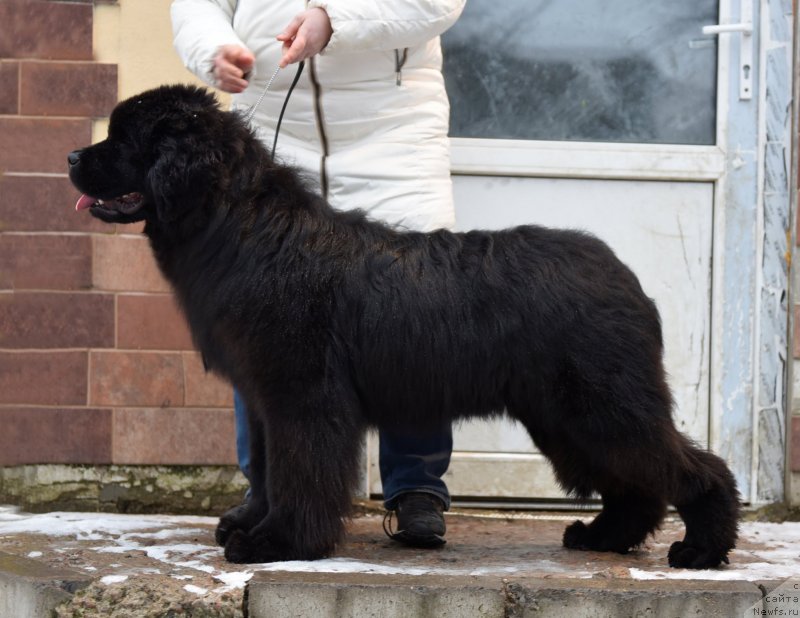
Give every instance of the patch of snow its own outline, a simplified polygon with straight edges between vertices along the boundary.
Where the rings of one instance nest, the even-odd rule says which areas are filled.
[[[800,576],[800,569],[796,566],[780,565],[764,562],[752,562],[738,565],[734,568],[729,567],[703,570],[683,569],[672,569],[668,571],[646,571],[630,567],[631,578],[640,580],[657,580],[661,579],[684,580],[746,581],[781,579],[786,579]]]
[[[128,575],[109,575],[101,578],[100,580],[102,584],[107,585],[124,582],[128,579]]]
[[[174,535],[187,535],[186,524],[215,525],[217,518],[189,516],[141,515],[134,517],[122,514],[55,512],[35,515],[12,512],[2,509],[0,513],[0,536],[19,533],[40,534],[57,537],[73,536],[78,540],[103,540],[120,536],[126,533],[148,530],[154,528],[171,528]],[[154,534],[162,534],[167,536],[158,538],[166,538],[170,535],[168,531],[162,531]]]
[[[133,532],[122,535],[123,538],[130,539],[134,538],[139,539],[152,539],[163,540],[183,536],[195,536],[199,534],[197,529],[168,528],[155,532]]]
[[[549,560],[522,563],[511,565],[498,565],[474,568],[451,568],[410,566],[399,564],[379,564],[359,561],[346,558],[333,558],[315,561],[292,561],[264,564],[250,565],[257,570],[266,572],[275,571],[331,573],[362,573],[396,575],[421,575],[432,574],[452,576],[469,576],[491,575],[500,576],[523,572],[527,570],[538,571],[544,570],[561,573],[565,572],[565,567]],[[571,570],[569,576],[575,578],[592,578],[592,572],[577,572]]]
[[[213,574],[216,569],[213,567],[196,560],[191,561],[180,561],[172,563],[174,566],[178,566],[192,569],[200,571],[209,574]]]
[[[43,556],[43,552],[39,551],[32,551],[27,554],[27,557],[32,558],[37,558]]]
[[[289,561],[251,565],[259,571],[317,572],[332,573],[370,573],[422,575],[440,571],[442,570],[424,567],[406,567],[395,565],[385,565],[362,562],[346,558],[332,558],[313,561]]]
[[[203,595],[207,594],[208,590],[207,589],[190,584],[188,584],[183,587],[186,591],[199,595]]]
[[[246,584],[253,576],[253,572],[247,571],[242,572],[221,572],[213,576],[216,579],[226,584],[225,589],[231,589],[244,588]]]
[[[141,551],[151,558],[163,562],[170,562],[169,557],[174,554],[191,554],[200,551],[207,550],[210,546],[197,544],[181,544],[163,545],[143,546],[133,542],[129,542],[114,546],[101,546],[90,548],[99,553],[109,553],[122,554],[134,551]]]

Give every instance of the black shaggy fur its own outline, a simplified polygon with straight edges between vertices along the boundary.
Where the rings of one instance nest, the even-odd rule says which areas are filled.
[[[120,104],[112,114],[107,141],[70,154],[70,177],[77,188],[105,203],[92,206],[92,214],[108,222],[146,221],[145,230],[162,271],[173,285],[207,365],[239,386],[250,412],[253,497],[248,506],[227,513],[216,533],[230,562],[256,562],[329,556],[342,536],[357,471],[362,432],[368,426],[429,431],[443,421],[504,414],[519,420],[551,463],[564,490],[578,497],[601,494],[603,510],[588,526],[578,521],[567,527],[563,541],[568,548],[624,553],[638,546],[658,527],[670,502],[686,523],[686,538],[670,547],[668,560],[675,567],[708,568],[725,561],[736,540],[739,500],[733,477],[720,458],[693,445],[672,423],[672,398],[665,380],[659,314],[632,272],[601,241],[585,233],[528,226],[494,232],[402,232],[372,221],[359,212],[337,212],[307,187],[295,170],[275,163],[240,116],[220,110],[209,93],[193,87],[171,86],[149,91]]]

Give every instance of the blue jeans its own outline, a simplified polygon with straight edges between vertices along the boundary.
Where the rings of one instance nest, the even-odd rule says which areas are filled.
[[[438,432],[423,435],[398,433],[386,431],[379,432],[379,466],[383,487],[385,507],[390,510],[395,509],[397,498],[402,494],[414,491],[430,493],[440,498],[449,510],[450,498],[447,487],[441,478],[448,468],[453,444],[451,423],[443,424]],[[246,413],[246,408],[238,391],[234,388],[234,402],[237,456],[239,466],[245,476],[249,478],[250,457]]]

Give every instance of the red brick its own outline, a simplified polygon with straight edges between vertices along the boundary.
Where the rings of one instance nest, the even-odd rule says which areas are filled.
[[[793,416],[791,419],[791,423],[790,430],[791,434],[790,438],[791,442],[790,450],[791,470],[794,472],[800,472],[800,416]]]
[[[3,0],[0,4],[0,57],[9,58],[32,58],[74,60],[91,60],[93,40],[93,7],[89,4],[62,3],[38,0]]]
[[[10,352],[0,351],[0,404],[58,405],[63,406],[85,405],[87,398],[87,384],[88,356],[86,352],[69,351],[65,352]]]
[[[114,233],[114,226],[106,224],[85,212],[76,213],[74,207],[79,195],[66,177],[24,176],[2,175],[0,179],[0,222],[2,222],[2,231],[76,231]]]
[[[19,111],[19,65],[15,62],[4,62],[0,61],[0,114],[17,114]]]
[[[232,388],[229,383],[213,373],[205,371],[200,353],[195,352],[187,352],[183,354],[185,389],[185,405],[196,407],[219,407],[230,408],[233,404],[233,395]]]
[[[0,348],[24,349],[114,347],[114,298],[110,295],[89,293],[3,292],[0,296]]]
[[[112,415],[111,410],[76,408],[0,408],[0,424],[3,428],[0,438],[0,465],[44,464],[49,463],[74,464],[111,464]]]
[[[170,292],[171,288],[159,271],[146,237],[116,236],[99,236],[94,238],[94,263],[93,286],[99,289],[119,291],[152,292]]]
[[[113,430],[113,463],[120,464],[212,465],[236,463],[234,418],[232,410],[152,409],[116,409],[114,413]]]
[[[15,256],[13,252],[13,247],[11,242],[4,242],[5,238],[3,235],[0,235],[0,290],[9,290],[13,288],[14,280],[14,273],[12,269],[14,265]]]
[[[87,289],[91,287],[92,274],[92,244],[89,236],[15,235],[0,235],[0,286],[20,290],[72,290]]]
[[[87,119],[39,119],[8,117],[0,117],[0,133],[3,137],[3,146],[0,150],[0,168],[6,172],[49,173],[67,173],[66,157],[72,150],[89,145],[91,141],[91,121]]]
[[[182,406],[184,402],[184,388],[181,358],[179,353],[135,352],[100,352],[91,352],[90,371],[90,406],[133,406],[166,407]]]
[[[117,299],[117,348],[124,349],[173,350],[192,350],[193,346],[187,323],[172,294],[148,294],[146,295],[119,295]]]
[[[117,100],[117,66],[109,64],[85,63],[23,62],[20,66],[21,78],[20,113],[24,115],[83,116],[93,117],[109,116]]]

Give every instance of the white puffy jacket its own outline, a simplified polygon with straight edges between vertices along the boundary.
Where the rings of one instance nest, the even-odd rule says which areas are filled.
[[[284,161],[298,165],[319,176],[321,189],[336,208],[363,208],[376,218],[407,228],[426,231],[454,225],[448,139],[449,105],[443,84],[439,35],[453,24],[462,12],[464,0],[194,0],[173,0],[171,8],[175,47],[187,68],[212,86],[211,63],[218,48],[224,44],[239,44],[251,50],[257,58],[248,89],[233,98],[234,107],[247,109],[257,100],[281,57],[281,44],[275,38],[298,13],[313,6],[326,9],[334,32],[324,52],[306,63],[306,69],[288,104],[278,141],[278,154]],[[270,146],[281,105],[297,68],[295,64],[280,71],[254,116],[254,124],[261,127],[260,137]]]

